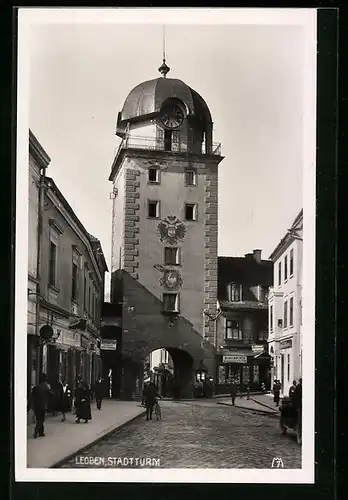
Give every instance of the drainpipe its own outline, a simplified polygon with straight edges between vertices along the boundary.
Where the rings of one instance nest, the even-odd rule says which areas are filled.
[[[39,340],[40,312],[41,279],[41,261],[42,243],[43,221],[44,199],[45,182],[46,172],[46,167],[42,167],[41,171],[39,187],[38,214],[37,248],[36,276],[37,282],[36,289],[36,293],[35,316],[36,314],[35,331],[36,339],[38,343],[36,361],[37,365],[36,374],[36,381],[37,385],[39,382],[41,366],[41,348]]]

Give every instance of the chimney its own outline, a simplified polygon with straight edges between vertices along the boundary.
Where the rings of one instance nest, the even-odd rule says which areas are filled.
[[[253,256],[256,262],[261,263],[261,254],[262,250],[260,249],[254,249],[253,252]]]

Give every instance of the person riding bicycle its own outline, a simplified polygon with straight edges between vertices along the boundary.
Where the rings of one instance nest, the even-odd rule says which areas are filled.
[[[144,390],[143,395],[145,401],[146,411],[146,420],[152,419],[153,408],[156,402],[156,398],[162,399],[154,383],[150,382]]]

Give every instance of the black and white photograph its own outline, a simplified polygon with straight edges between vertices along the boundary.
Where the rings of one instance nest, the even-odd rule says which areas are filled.
[[[248,483],[314,483],[316,111],[317,10],[313,9],[121,9],[19,8],[18,37],[15,322],[15,471],[16,481]]]

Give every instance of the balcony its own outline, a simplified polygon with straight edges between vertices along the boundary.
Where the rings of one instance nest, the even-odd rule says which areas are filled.
[[[167,140],[148,137],[134,136],[130,136],[130,137],[123,139],[121,143],[115,152],[115,157],[117,158],[121,151],[125,149],[137,149],[153,151],[166,151],[172,153],[208,154],[220,156],[221,154],[221,143],[212,143],[212,152],[207,152],[207,147],[205,141],[201,144],[195,144],[183,141],[177,142],[173,140],[170,142]]]

